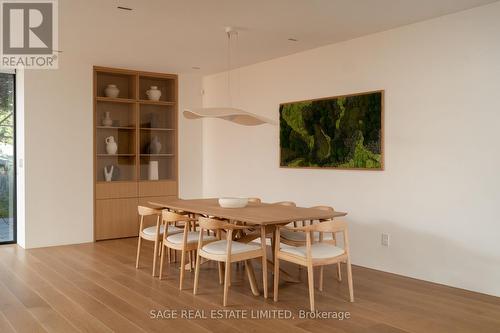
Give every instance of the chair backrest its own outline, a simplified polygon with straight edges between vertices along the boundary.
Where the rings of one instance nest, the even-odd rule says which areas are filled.
[[[331,233],[339,232],[343,232],[348,229],[347,228],[347,223],[344,221],[336,221],[330,220],[332,221],[327,221],[320,223],[312,224],[301,228],[297,228],[297,229],[301,229],[302,231],[309,232],[333,232]]]
[[[161,212],[161,210],[144,206],[138,206],[138,213],[140,216],[144,216],[159,215]]]
[[[173,223],[178,222],[194,220],[185,215],[182,215],[165,209],[165,210],[162,211],[162,221],[166,223]]]
[[[248,198],[248,202],[255,203],[260,203],[262,202],[260,198],[259,198],[253,197],[255,198]]]
[[[208,230],[215,231],[225,229],[226,225],[228,225],[227,221],[226,221],[213,218],[200,217],[202,216],[198,217],[198,223],[201,230]]]
[[[294,202],[290,201],[282,201],[280,202],[276,202],[272,204],[276,205],[289,206],[296,207],[296,204]]]

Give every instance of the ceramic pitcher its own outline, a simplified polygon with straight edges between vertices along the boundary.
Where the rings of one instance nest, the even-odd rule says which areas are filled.
[[[110,136],[106,138],[105,137],[106,149],[107,154],[113,155],[116,154],[118,147],[113,136]]]

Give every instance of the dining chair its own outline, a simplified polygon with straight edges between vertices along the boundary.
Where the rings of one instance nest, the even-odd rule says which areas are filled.
[[[136,268],[139,268],[140,255],[141,251],[142,240],[152,241],[154,242],[153,263],[152,276],[156,276],[156,261],[157,257],[160,253],[160,249],[159,246],[161,246],[162,238],[165,228],[160,220],[162,213],[161,209],[152,208],[144,206],[138,206],[138,213],[140,217],[140,223],[138,237],[138,241],[136,261]],[[148,216],[156,216],[156,225],[144,228],[144,218]],[[182,231],[174,227],[169,229],[169,234]]]
[[[248,202],[253,203],[260,203],[262,202],[260,198],[254,197],[252,198],[248,198]]]
[[[283,226],[277,226],[276,233],[276,244],[280,244],[280,229],[289,229],[305,233],[306,239],[306,246],[295,247],[285,246],[287,247],[276,246],[275,251],[274,274],[274,301],[278,301],[279,277],[280,270],[279,269],[280,260],[288,261],[302,266],[307,267],[310,304],[311,311],[315,311],[314,296],[314,279],[313,268],[317,266],[321,267],[327,265],[335,264],[339,262],[346,262],[347,266],[347,276],[349,291],[349,298],[350,302],[354,302],[351,263],[349,248],[347,223],[343,221],[325,221],[325,222],[294,228]],[[343,233],[344,248],[337,247],[330,242],[320,241],[315,242],[311,234],[316,232]],[[322,282],[320,278],[320,290],[322,290]]]
[[[268,294],[267,287],[267,262],[265,253],[266,249],[265,245],[258,245],[250,243],[244,243],[233,240],[233,232],[236,230],[242,230],[249,227],[229,223],[225,221],[209,218],[199,217],[199,225],[200,229],[196,260],[195,275],[193,294],[197,295],[200,269],[200,262],[201,258],[217,261],[220,266],[224,262],[224,283],[223,306],[227,305],[228,294],[230,282],[231,263],[236,262],[244,261],[247,272],[252,281],[253,275],[253,269],[250,259],[262,258],[262,267],[264,296],[266,299]],[[203,230],[211,230],[216,232],[220,239],[223,230],[226,235],[226,239],[221,239],[207,243]],[[261,234],[261,237],[266,238],[264,229]],[[222,283],[222,275],[219,273],[219,282]]]
[[[295,230],[283,229],[280,234],[281,238],[280,239],[281,243],[292,246],[304,246],[306,242],[306,237],[305,233]],[[337,241],[335,233],[314,232],[313,235],[315,241],[331,242],[333,245],[337,245]],[[325,211],[334,212],[334,208],[329,206],[314,206],[309,208],[311,208]],[[342,281],[341,270],[341,264],[339,261],[337,264],[337,277],[338,281]],[[323,266],[320,266],[320,281],[324,280],[323,279]],[[321,219],[317,222],[322,222],[329,221],[329,219]],[[322,290],[322,282],[320,285],[320,290]],[[307,221],[302,221],[304,226]],[[315,221],[309,221],[311,225]]]
[[[196,222],[197,220],[187,215],[182,215],[170,211],[164,210],[162,212],[162,220],[165,225],[169,227],[163,235],[160,263],[160,270],[159,279],[163,279],[163,268],[165,252],[171,249],[175,251],[181,251],[180,275],[179,288],[182,291],[183,284],[186,261],[186,253],[189,257],[190,264],[188,269],[192,272],[192,260],[191,251],[197,250],[199,234],[202,231],[196,230]],[[184,225],[180,232],[170,233],[170,226],[180,223],[183,223]],[[205,242],[208,242],[217,240],[215,236],[205,236]]]

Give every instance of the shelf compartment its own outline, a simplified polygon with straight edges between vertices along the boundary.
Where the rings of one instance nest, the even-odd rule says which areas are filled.
[[[172,154],[176,151],[174,149],[175,141],[175,132],[171,131],[148,131],[140,130],[140,155],[155,155]],[[149,150],[150,144],[155,137],[160,141],[161,147],[160,151],[156,153]]]
[[[97,81],[96,84],[96,94],[97,98],[106,98],[105,91],[104,91],[108,84],[112,84],[116,85],[119,91],[118,99],[125,99],[136,100],[136,75],[130,74],[107,72],[97,71],[96,74]]]
[[[157,86],[161,93],[159,103],[164,102],[175,103],[177,101],[176,97],[177,93],[176,84],[176,79],[173,77],[157,77],[145,75],[139,75],[139,94],[138,99],[145,102],[153,102],[155,101],[150,101],[146,93],[146,91],[150,89],[151,86]]]
[[[139,179],[142,181],[149,181],[149,162],[154,161],[158,161],[158,172],[159,180],[176,180],[176,168],[175,159],[170,156],[140,156],[140,175]]]
[[[107,155],[102,156],[98,156],[96,163],[96,182],[105,182],[104,167],[108,167],[112,165],[114,166],[112,181],[107,183],[121,182],[126,181],[136,181],[136,156],[127,156]],[[105,158],[98,158],[103,157]]]
[[[107,126],[103,126],[102,122],[105,117],[105,112],[110,112],[110,117],[113,121],[113,125],[108,128],[119,127],[130,127],[135,128],[136,122],[136,109],[134,104],[120,103],[113,102],[109,103],[105,103],[98,101],[96,104],[96,116],[95,118],[96,124],[94,125],[100,128]]]
[[[114,128],[105,129],[103,128],[96,131],[96,152],[97,156],[103,156],[108,155],[106,151],[106,146],[105,139],[110,136],[113,136],[118,146],[117,155],[135,155],[136,151],[135,145],[136,141],[135,130],[125,129],[112,129]]]
[[[177,125],[175,121],[175,115],[176,111],[175,107],[169,106],[156,105],[144,104],[146,105],[141,104],[139,107],[139,126],[143,129],[147,129],[149,128],[154,129],[177,128]]]

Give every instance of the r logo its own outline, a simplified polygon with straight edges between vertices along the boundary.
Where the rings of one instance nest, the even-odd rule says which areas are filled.
[[[53,3],[47,2],[2,2],[2,32],[2,47],[4,55],[37,54],[52,54],[53,50]]]

